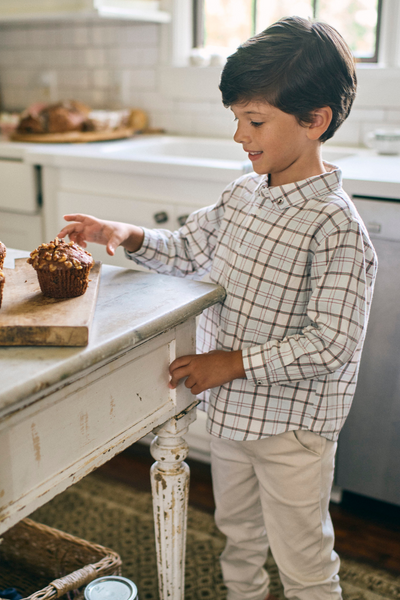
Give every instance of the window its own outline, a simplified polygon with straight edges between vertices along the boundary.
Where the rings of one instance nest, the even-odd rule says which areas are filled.
[[[232,53],[238,45],[256,33],[261,31],[280,18],[291,15],[296,15],[307,18],[315,18],[327,22],[338,30],[343,36],[351,48],[355,57],[361,62],[378,62],[379,32],[382,6],[382,0],[194,0],[194,46],[204,48],[210,52]]]

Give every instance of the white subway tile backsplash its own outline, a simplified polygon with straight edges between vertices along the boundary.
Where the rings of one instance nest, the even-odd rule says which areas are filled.
[[[77,46],[88,46],[90,43],[90,35],[89,33],[90,29],[88,25],[77,25],[72,28],[72,43]]]
[[[59,46],[73,48],[77,46],[81,46],[81,44],[74,44],[74,27],[69,24],[64,24],[59,27],[59,30],[57,36],[57,43]]]
[[[156,87],[156,71],[151,69],[136,69],[131,71],[131,85],[141,90],[154,90]]]
[[[27,105],[25,91],[21,88],[3,87],[1,97],[3,106],[7,106],[8,110],[13,111],[19,111],[24,109]]]
[[[23,27],[19,28],[12,27],[8,29],[3,26],[0,30],[0,40],[1,38],[0,46],[3,48],[20,48],[26,46],[28,43],[28,32],[27,28]]]
[[[158,45],[159,36],[158,32],[159,30],[158,25],[150,23],[139,24],[135,23],[136,24],[122,24],[119,29],[117,43],[121,46],[135,47],[138,48],[156,46]]]
[[[73,68],[75,69],[65,69],[60,71],[59,78],[59,85],[65,87],[71,86],[71,88],[80,89],[88,88],[90,83],[89,78],[89,71],[87,70]]]
[[[50,67],[60,68],[69,67],[73,67],[73,59],[72,50],[65,48],[49,48],[43,50],[43,65]]]
[[[118,30],[116,26],[107,24],[100,25],[93,25],[91,32],[91,43],[95,46],[108,47],[112,46],[117,43],[118,37]]]
[[[1,73],[1,81],[3,89],[5,88],[26,87],[29,85],[32,77],[32,72],[28,70],[24,70],[20,69],[19,70],[9,69],[4,69]]]
[[[102,89],[106,88],[111,85],[112,75],[109,70],[105,69],[95,69],[91,71],[91,79],[92,79],[91,83],[94,88],[98,88]]]
[[[193,125],[193,134],[195,135],[207,137],[232,137],[236,129],[234,123],[229,119],[224,119],[213,116],[205,116],[200,119],[195,119]]]
[[[104,89],[94,88],[96,89],[92,89],[92,92],[90,100],[86,100],[87,103],[94,108],[102,108],[106,105],[108,98],[107,91]],[[86,101],[84,100],[81,98],[82,101]]]
[[[386,111],[385,116],[385,120],[387,123],[392,122],[398,126],[399,126],[400,122],[400,109],[391,109]]]
[[[56,32],[54,29],[46,28],[29,28],[27,32],[27,45],[35,47],[43,47],[54,46],[56,43]]]
[[[146,47],[148,48],[140,49],[142,48],[137,49],[137,64],[144,66],[157,66],[159,59],[159,49],[156,47]]]
[[[133,68],[142,66],[139,60],[139,49],[132,47],[122,47],[117,50],[117,64],[121,66]]]
[[[383,121],[385,113],[384,109],[371,109],[353,108],[350,114],[349,118],[352,121]]]
[[[89,68],[92,67],[102,67],[106,64],[105,55],[105,49],[91,47],[84,50],[84,65]]]
[[[28,49],[19,51],[19,58],[22,66],[26,67],[29,66],[37,67],[39,65],[43,64],[44,60],[45,52],[41,49],[37,49],[32,48]]]
[[[216,76],[211,80],[213,88],[203,93],[203,80],[190,71],[183,78],[183,84],[170,89],[165,84],[160,53],[160,25],[153,23],[134,23],[127,21],[65,22],[51,23],[43,22],[0,25],[0,82],[2,94],[2,108],[8,110],[21,110],[33,101],[75,98],[95,108],[118,108],[133,106],[148,110],[151,127],[163,127],[169,134],[232,137],[235,129],[232,112],[221,104]],[[366,132],[378,127],[387,126],[400,127],[400,109],[396,102],[388,106],[369,106],[358,99],[350,115],[329,144],[362,145]],[[52,86],[45,84],[47,73],[52,73]]]
[[[176,102],[169,98],[163,98],[156,90],[155,92],[149,91],[142,91],[138,97],[138,100],[141,106],[146,108],[149,112],[175,112],[177,109]]]
[[[19,53],[16,51],[11,50],[7,49],[8,50],[0,50],[0,67],[4,66],[5,67],[12,67],[16,66],[19,62]],[[0,36],[1,38],[1,33]]]
[[[153,112],[151,115],[151,126],[157,128],[161,128],[171,134],[182,135],[192,135],[193,131],[193,121],[194,117],[190,115],[185,115],[168,112]]]
[[[361,123],[357,121],[352,122],[350,116],[341,126],[335,133],[331,143],[335,145],[352,146],[357,146],[362,145],[361,134]]]
[[[179,101],[176,103],[178,112],[189,113],[195,113],[203,115],[206,114],[208,115],[211,114],[211,103],[206,101],[204,102],[197,102]]]

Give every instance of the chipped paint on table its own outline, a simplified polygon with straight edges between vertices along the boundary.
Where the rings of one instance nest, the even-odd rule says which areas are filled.
[[[157,546],[161,600],[183,600],[183,589],[188,470],[183,461],[188,451],[181,437],[191,419],[195,419],[195,409],[185,414],[194,397],[182,383],[174,390],[168,389],[168,365],[177,356],[195,352],[195,317],[205,308],[223,299],[225,291],[213,285],[103,265],[98,299],[89,344],[85,348],[45,347],[14,347],[0,348],[0,372],[2,381],[0,399],[0,534],[71,485],[156,428],[157,436],[153,449],[157,461],[152,471],[155,513],[163,515],[157,527]],[[14,253],[8,253],[8,262]]]

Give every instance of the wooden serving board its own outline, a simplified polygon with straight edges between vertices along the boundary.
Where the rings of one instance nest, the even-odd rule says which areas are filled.
[[[90,272],[90,280],[88,288],[84,295],[75,298],[65,299],[54,299],[45,297],[40,290],[36,272],[31,265],[27,263],[25,258],[15,259],[15,269],[2,269],[6,278],[3,293],[3,299],[0,311],[0,346],[34,345],[43,346],[84,346],[88,344],[90,328],[94,314],[100,279],[101,263],[97,261]]]
[[[80,143],[111,140],[120,139],[132,137],[135,133],[134,128],[121,128],[114,130],[109,130],[94,132],[87,132],[73,131],[61,133],[41,133],[24,134],[15,132],[10,136],[10,140],[22,142],[47,143]]]

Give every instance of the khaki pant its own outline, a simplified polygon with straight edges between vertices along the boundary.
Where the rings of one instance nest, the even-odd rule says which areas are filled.
[[[213,484],[216,506],[215,520],[220,531],[227,536],[227,544],[221,556],[221,564],[224,580],[228,590],[228,600],[264,600],[268,592],[268,576],[264,568],[269,546],[277,564],[287,599],[304,600],[338,600],[342,598],[338,575],[339,558],[333,550],[334,534],[328,508],[333,477],[336,443],[308,431],[298,430],[255,441],[238,442],[211,437],[211,450]]]

